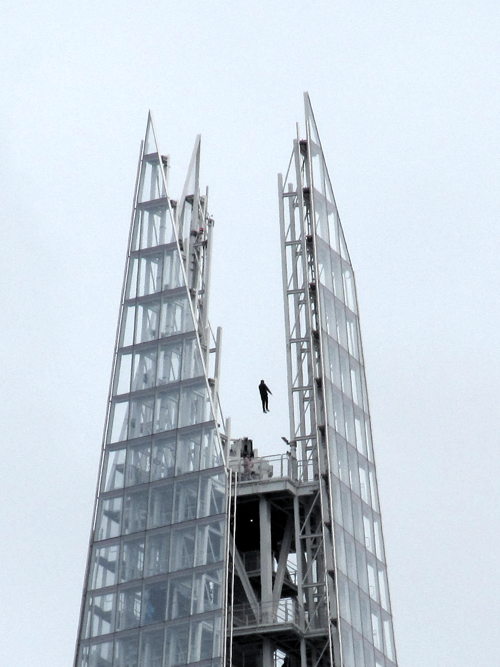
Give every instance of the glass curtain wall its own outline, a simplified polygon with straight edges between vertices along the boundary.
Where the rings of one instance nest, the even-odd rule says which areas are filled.
[[[395,667],[396,659],[383,539],[371,434],[371,429],[354,276],[320,142],[310,102],[306,94],[306,121],[316,260],[327,429],[327,438],[331,465],[337,590],[342,657],[345,667]]]
[[[227,489],[223,461],[203,355],[203,332],[199,329],[197,311],[201,299],[187,283],[186,270],[190,256],[176,226],[185,227],[185,219],[199,216],[199,192],[185,191],[179,205],[183,219],[179,223],[166,191],[166,161],[158,152],[150,117],[140,162],[113,375],[94,526],[90,551],[76,662],[77,667],[168,667],[191,665],[219,667],[222,663],[225,625],[223,620]],[[187,184],[198,181],[188,174]]]

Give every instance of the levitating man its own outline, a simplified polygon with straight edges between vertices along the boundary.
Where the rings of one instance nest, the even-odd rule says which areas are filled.
[[[268,394],[272,394],[271,390],[267,386],[263,380],[260,381],[259,388],[260,396],[261,398],[263,411],[264,413],[269,412],[268,405]]]

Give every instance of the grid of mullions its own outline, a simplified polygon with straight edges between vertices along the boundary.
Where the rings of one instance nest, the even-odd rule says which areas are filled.
[[[333,486],[334,528],[342,656],[345,667],[392,667],[396,663],[389,595],[371,435],[371,430],[354,277],[333,194],[312,114],[309,109],[308,127],[309,153],[312,170],[311,196],[313,201],[317,274],[320,303],[322,347],[330,457],[335,482]]]
[[[220,644],[221,630],[221,614],[206,617],[180,621],[163,628],[142,628],[138,631],[125,633],[114,638],[107,638],[102,641],[82,645],[79,654],[79,664],[83,667],[163,667],[184,667],[191,664],[201,667],[223,667],[221,658],[211,656],[216,655],[216,647]]]
[[[115,667],[179,665],[219,665],[223,641],[223,584],[226,529],[226,479],[191,302],[192,297],[186,286],[181,257],[157,154],[149,154],[142,159],[125,286],[103,465],[87,581],[78,662],[79,667]]]

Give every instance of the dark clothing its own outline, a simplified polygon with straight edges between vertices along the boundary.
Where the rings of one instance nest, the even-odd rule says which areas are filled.
[[[271,390],[269,389],[263,380],[262,380],[260,384],[259,385],[259,390],[262,403],[263,412],[269,412],[268,405],[268,394],[272,394]]]

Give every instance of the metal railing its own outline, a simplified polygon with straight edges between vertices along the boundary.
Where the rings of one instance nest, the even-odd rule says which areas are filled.
[[[282,598],[276,606],[273,602],[267,603],[261,603],[255,608],[248,604],[234,605],[233,610],[233,623],[235,628],[240,627],[249,627],[266,625],[291,624],[298,626],[299,622],[298,607],[297,600],[290,598]]]
[[[248,482],[260,480],[274,479],[291,479],[297,481],[302,481],[308,478],[303,473],[303,463],[294,458],[288,453],[252,458],[248,457],[234,458],[230,460],[229,465],[231,470],[238,473],[239,482]]]

